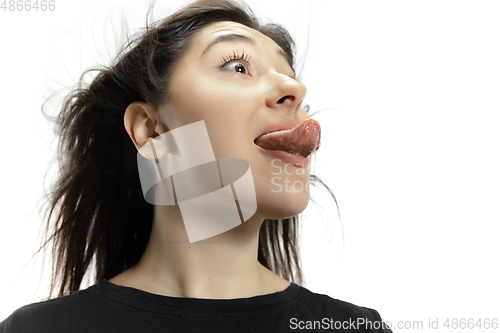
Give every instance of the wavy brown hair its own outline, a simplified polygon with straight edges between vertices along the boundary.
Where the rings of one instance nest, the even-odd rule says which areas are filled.
[[[74,89],[65,97],[59,114],[51,120],[55,123],[54,132],[59,136],[58,149],[59,172],[46,197],[48,206],[45,210],[46,223],[43,243],[39,250],[48,248],[52,257],[52,280],[48,298],[68,295],[80,289],[85,274],[92,271],[95,282],[111,278],[139,262],[148,242],[153,222],[153,206],[145,202],[140,183],[136,157],[137,151],[124,128],[123,119],[125,110],[132,101],[142,100],[156,108],[166,100],[173,68],[189,47],[194,36],[202,28],[211,23],[222,21],[234,21],[261,32],[276,42],[284,51],[290,66],[294,68],[294,43],[288,32],[278,24],[260,24],[248,7],[225,0],[201,0],[188,5],[165,19],[151,23],[146,20],[146,28],[131,39],[123,46],[110,66],[88,69],[83,73]],[[261,264],[287,280],[301,285],[303,279],[298,252],[298,233],[299,215],[283,220],[265,220],[260,230],[258,252],[258,259]],[[90,84],[84,84],[84,77],[91,72],[96,74]],[[152,12],[150,6],[147,16]],[[312,175],[312,180],[319,180]]]

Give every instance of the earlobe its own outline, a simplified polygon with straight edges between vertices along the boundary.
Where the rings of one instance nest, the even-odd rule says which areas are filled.
[[[124,114],[124,126],[131,139],[138,150],[147,142],[149,138],[153,138],[159,135],[159,134],[155,132],[156,123],[155,116],[155,110],[147,103],[143,101],[135,101],[130,103]]]

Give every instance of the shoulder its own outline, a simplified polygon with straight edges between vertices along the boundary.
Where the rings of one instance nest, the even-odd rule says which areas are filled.
[[[14,333],[21,332],[25,333],[36,332],[47,332],[70,331],[79,320],[88,320],[88,315],[94,311],[95,305],[102,300],[95,291],[95,286],[87,289],[78,291],[70,295],[30,304],[24,306],[16,310],[0,324],[0,333]]]
[[[350,328],[359,328],[363,327],[364,329],[371,328],[370,332],[391,332],[384,323],[379,312],[371,308],[358,305],[331,297],[327,295],[313,292],[304,287],[301,287],[303,295],[303,304],[309,311],[312,317],[321,320],[326,317],[331,324],[336,323],[339,325],[350,326]]]
[[[304,287],[301,287],[304,297],[303,301],[315,307],[315,310],[325,310],[319,312],[334,312],[338,315],[340,314],[348,316],[360,317],[363,316],[371,318],[380,318],[380,316],[376,310],[334,298],[327,295],[313,292],[308,289]]]

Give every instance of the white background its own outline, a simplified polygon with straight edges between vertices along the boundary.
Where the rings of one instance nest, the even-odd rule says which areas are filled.
[[[499,289],[500,157],[500,3],[496,1],[247,1],[260,18],[283,24],[294,36],[299,47],[297,61],[303,62],[302,81],[309,88],[305,103],[311,105],[311,111],[326,110],[314,116],[322,125],[322,146],[317,155],[316,170],[335,193],[340,207],[340,221],[333,201],[322,191],[313,190],[312,196],[323,202],[322,216],[312,204],[307,208],[303,225],[302,257],[307,289],[378,310],[384,319],[394,324],[399,320],[422,321],[425,328],[429,319],[439,319],[440,326],[447,318],[500,318]],[[0,10],[0,84],[3,154],[1,166],[0,283],[0,322],[19,306],[38,300],[49,284],[49,269],[41,276],[42,259],[28,261],[38,247],[37,236],[41,220],[37,209],[41,207],[44,176],[55,151],[56,141],[40,110],[42,102],[52,93],[75,83],[84,69],[97,64],[108,64],[119,42],[122,12],[132,31],[144,24],[147,1],[63,1],[57,0],[54,12],[12,12]],[[184,1],[159,1],[155,10],[156,19],[177,9]],[[52,182],[49,174],[46,187]]]

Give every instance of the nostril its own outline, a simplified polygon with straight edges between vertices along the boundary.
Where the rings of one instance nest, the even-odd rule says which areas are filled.
[[[287,95],[283,97],[279,100],[278,100],[277,104],[282,104],[286,99],[290,98],[291,102],[292,101],[296,98],[295,97],[290,95]]]

